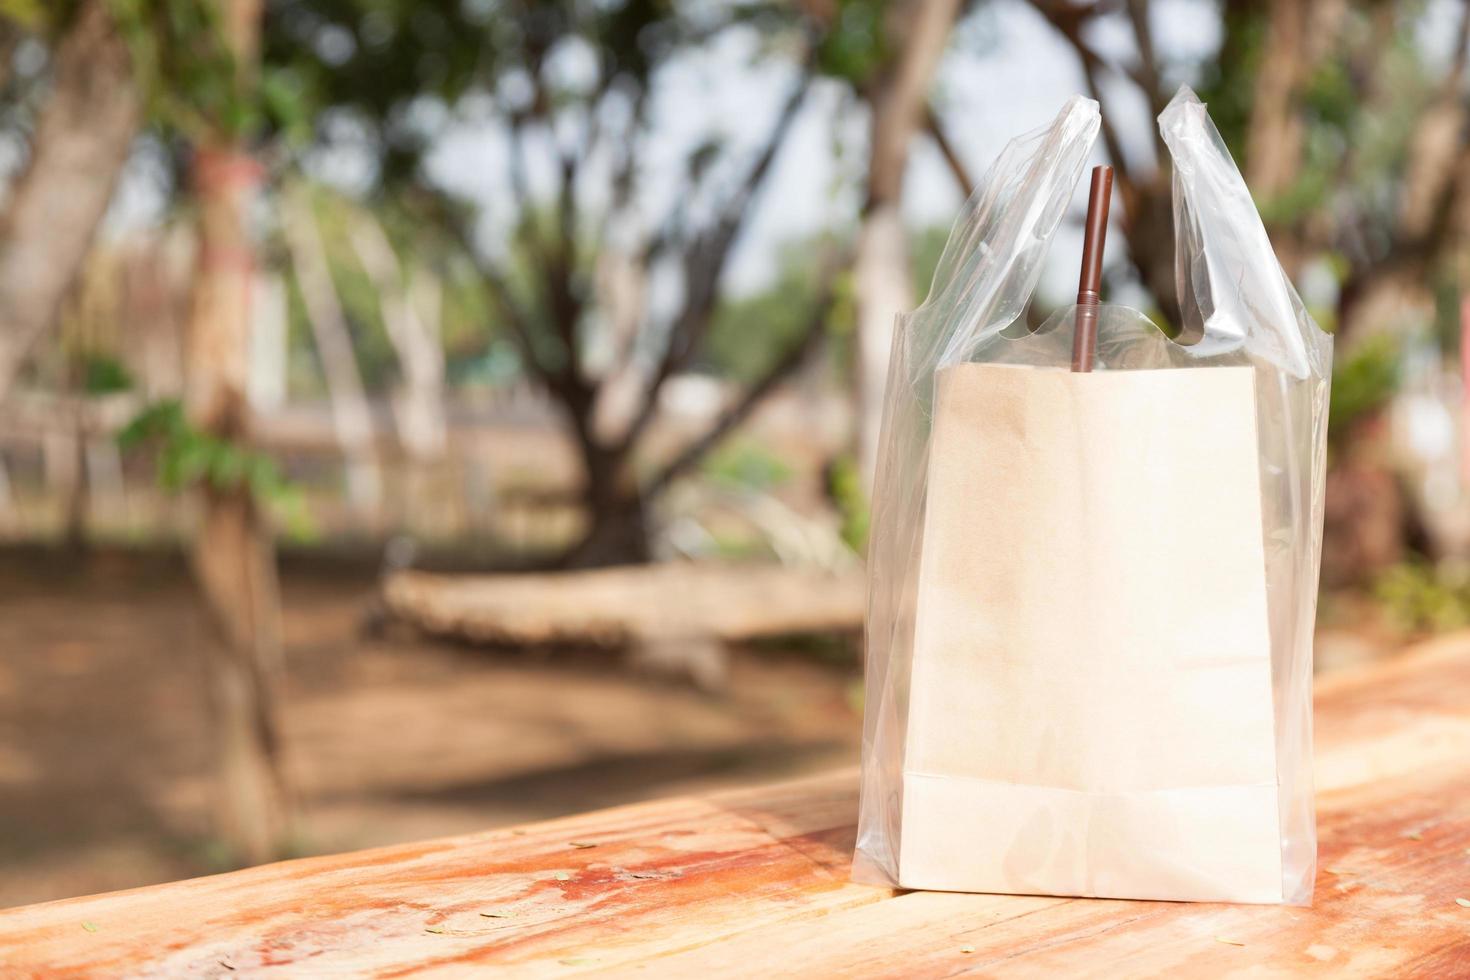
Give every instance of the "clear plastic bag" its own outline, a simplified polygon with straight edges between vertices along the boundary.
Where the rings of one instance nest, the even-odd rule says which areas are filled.
[[[1199,100],[1186,87],[1160,115],[1159,125],[1174,162],[1177,286],[1189,344],[1172,341],[1139,312],[1111,305],[1100,309],[1096,375],[1133,371],[1202,371],[1234,366],[1253,392],[1261,542],[1269,664],[1280,890],[1235,900],[1309,903],[1315,870],[1315,831],[1311,763],[1311,661],[1321,536],[1326,423],[1332,340],[1315,325],[1278,263],[1245,183]],[[937,378],[957,365],[976,364],[1065,371],[1070,361],[1074,310],[1060,310],[1033,333],[1022,320],[1050,242],[1086,164],[1100,124],[1097,103],[1075,97],[1049,126],[1011,142],[956,221],[924,306],[899,318],[890,365],[875,490],[869,569],[865,714],[860,813],[854,875],[859,881],[914,886],[901,872],[907,766],[913,735],[931,720],[910,714],[935,422]],[[1163,868],[1188,886],[1163,894],[1121,892],[1091,866],[1099,843],[1080,844],[1061,826],[1040,850],[987,841],[1008,862],[1064,860],[1077,883],[1058,893],[1170,898],[1215,896],[1210,870]],[[1021,871],[1017,886],[971,888],[963,878],[916,885],[964,890],[1054,891]],[[1204,579],[1158,601],[1209,609],[1212,582]],[[956,814],[978,835],[1021,833],[991,813]],[[1039,804],[1017,827],[1077,818]],[[1032,753],[1067,753],[1067,744],[1008,749],[1024,771]],[[985,632],[987,611],[968,609],[975,632]],[[1192,433],[1187,409],[1176,423],[1200,441],[1211,433]],[[1037,527],[1036,544],[1046,547],[1046,528]],[[974,512],[983,513],[988,501],[975,499]],[[916,853],[927,842],[908,839]],[[1192,788],[1182,775],[1177,790]]]

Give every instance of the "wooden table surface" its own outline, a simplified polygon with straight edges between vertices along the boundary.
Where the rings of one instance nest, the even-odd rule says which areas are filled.
[[[1470,975],[1470,640],[1456,636],[1381,665],[1328,676],[1318,683],[1319,876],[1312,908],[1186,904],[888,891],[848,881],[856,805],[856,774],[848,771],[773,787],[666,800],[449,839],[276,864],[224,875],[0,912],[0,977],[513,975],[766,976],[1105,975],[1111,976]]]

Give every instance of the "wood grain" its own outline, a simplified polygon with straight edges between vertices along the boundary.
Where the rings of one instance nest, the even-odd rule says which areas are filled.
[[[507,830],[274,865],[208,878],[0,912],[0,977],[476,976],[492,965],[506,975],[833,976],[1036,975],[1446,976],[1470,974],[1470,910],[1455,901],[1470,896],[1470,637],[1460,636],[1411,652],[1389,663],[1327,678],[1317,687],[1321,869],[1311,909],[895,892],[848,882],[856,802],[856,773],[848,771],[779,786],[636,805]]]

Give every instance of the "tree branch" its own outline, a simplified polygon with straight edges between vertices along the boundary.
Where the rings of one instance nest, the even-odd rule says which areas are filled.
[[[963,161],[959,156],[955,148],[945,133],[942,122],[931,104],[925,106],[923,124],[926,131],[943,157],[966,200],[973,194],[976,185]]]
[[[1140,58],[1134,76],[1136,83],[1144,92],[1152,113],[1156,118],[1167,107],[1168,95],[1163,88],[1149,20],[1149,0],[1128,0],[1126,6]],[[1167,151],[1157,127],[1153,127],[1156,151],[1161,161],[1166,155]]]
[[[129,51],[117,31],[107,3],[89,0],[78,8],[69,30],[56,46],[50,93],[37,111],[27,164],[11,184],[0,226],[0,398],[10,387],[32,348],[53,323],[66,295],[84,261],[122,171],[142,113]]]
[[[760,154],[740,185],[727,201],[720,216],[710,229],[696,237],[684,254],[685,299],[683,308],[671,326],[667,345],[651,380],[644,400],[619,443],[619,448],[625,451],[631,447],[652,419],[656,408],[658,392],[666,380],[689,362],[700,346],[716,304],[718,283],[726,268],[734,242],[749,216],[752,200],[767,175],[809,89],[811,76],[804,65],[801,78],[787,99]]]
[[[1166,105],[1160,79],[1161,75],[1158,66],[1149,19],[1149,0],[1128,0],[1126,8],[1139,54],[1138,77],[1155,115],[1161,113]]]
[[[1033,0],[1032,5],[1062,36],[1074,50],[1079,59],[1089,97],[1101,103],[1102,99],[1098,77],[1099,70],[1109,70],[1107,63],[1086,42],[1082,36],[1082,28],[1086,21],[1102,11],[1097,4],[1079,7],[1051,0]],[[1103,113],[1101,119],[1101,133],[1108,156],[1115,170],[1120,192],[1126,202],[1136,194],[1136,184],[1122,150],[1121,142],[1109,114]]]
[[[1462,4],[1461,17],[1457,31],[1452,65],[1443,85],[1443,91],[1450,93],[1458,92],[1467,68],[1467,60],[1470,60],[1470,0],[1464,0]]]
[[[1179,323],[1181,314],[1175,298],[1170,187],[1166,169],[1139,175],[1125,157],[1111,115],[1102,113],[1101,132],[1107,154],[1116,171],[1116,188],[1122,204],[1121,227],[1128,244],[1128,257],[1141,281],[1147,286],[1166,320]],[[1062,36],[1078,55],[1090,96],[1102,103],[1098,72],[1117,69],[1107,64],[1086,42],[1081,33],[1087,20],[1107,11],[1100,2],[1077,7],[1059,0],[1031,0],[1033,6]],[[1135,75],[1123,73],[1133,84],[1144,87],[1142,66]],[[1152,46],[1145,22],[1139,45]],[[1167,154],[1160,153],[1160,162],[1167,160]]]
[[[825,334],[824,328],[837,302],[837,285],[839,272],[850,265],[850,258],[828,263],[821,277],[821,288],[812,312],[800,336],[768,369],[765,374],[748,388],[716,421],[711,428],[680,451],[644,488],[644,497],[656,497],[674,480],[695,465],[732,430],[748,418],[760,401],[802,365]]]
[[[435,220],[446,229],[464,254],[470,259],[487,288],[492,305],[501,313],[504,323],[509,327],[508,336],[519,352],[527,368],[548,388],[555,390],[560,381],[560,373],[544,362],[537,351],[529,316],[515,296],[504,277],[488,263],[482,261],[461,209],[440,192],[427,198]]]

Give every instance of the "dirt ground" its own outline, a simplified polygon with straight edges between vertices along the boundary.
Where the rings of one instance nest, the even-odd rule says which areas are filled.
[[[569,653],[539,658],[443,645],[393,631],[375,638],[361,628],[373,597],[374,575],[365,565],[301,567],[288,562],[283,573],[289,678],[285,709],[289,765],[300,795],[299,853],[322,853],[473,830],[692,790],[780,777],[856,762],[860,735],[856,662],[799,651],[737,651],[729,693],[719,698],[627,675],[604,653]],[[171,557],[107,552],[79,562],[50,552],[0,552],[0,907],[152,883],[224,869],[229,860],[208,830],[209,760],[200,668],[204,625],[182,563]]]

